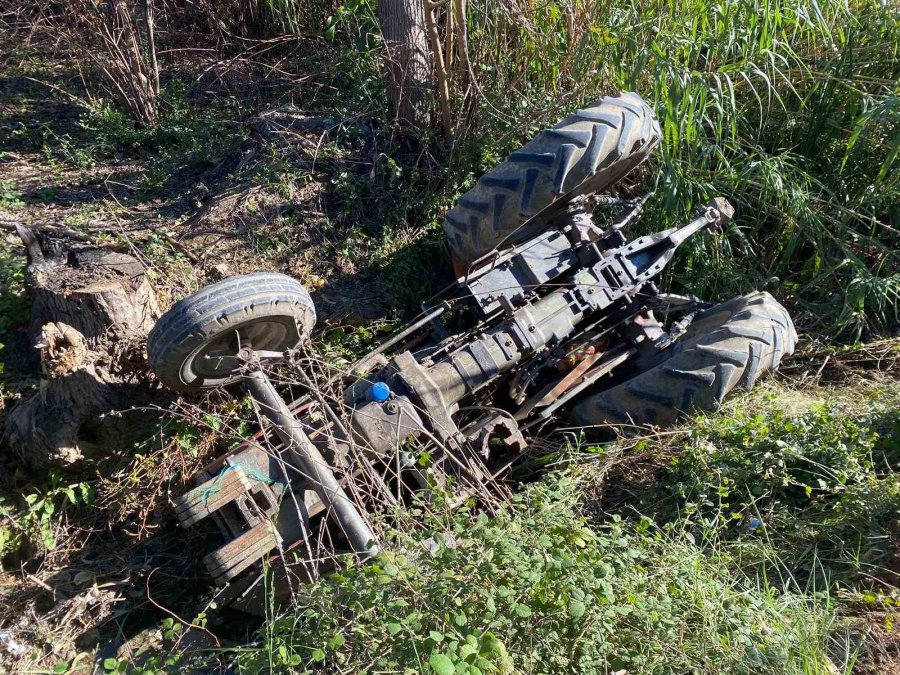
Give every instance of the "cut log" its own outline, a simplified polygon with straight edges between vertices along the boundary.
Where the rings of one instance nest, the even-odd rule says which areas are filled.
[[[144,358],[146,335],[159,314],[158,300],[140,262],[130,255],[90,248],[48,254],[30,229],[18,228],[30,258],[26,270],[26,286],[33,300],[31,330],[40,358],[42,372],[39,392],[18,404],[7,416],[7,432],[12,450],[27,465],[34,468],[101,457],[127,445],[147,414],[123,412],[149,403],[152,379]]]
[[[28,289],[33,299],[32,320],[32,332],[37,334],[46,323],[64,321],[89,339],[100,338],[112,327],[145,334],[150,330],[160,313],[156,295],[146,278],[143,265],[130,255],[93,249],[69,251],[65,260],[35,265],[29,264],[28,277]]]

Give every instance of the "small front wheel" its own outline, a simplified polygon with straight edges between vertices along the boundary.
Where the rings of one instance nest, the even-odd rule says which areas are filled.
[[[316,321],[315,309],[309,294],[302,284],[289,276],[273,273],[256,273],[231,277],[205,287],[196,293],[179,301],[161,317],[149,334],[147,349],[150,366],[165,386],[179,391],[191,391],[230,384],[240,378],[240,363],[236,357],[242,345],[258,351],[283,352],[295,347],[308,337]]]

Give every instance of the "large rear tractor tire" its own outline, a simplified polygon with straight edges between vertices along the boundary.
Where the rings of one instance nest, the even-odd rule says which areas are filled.
[[[582,400],[573,411],[575,423],[585,427],[629,425],[670,425],[691,411],[716,409],[733,389],[750,389],[761,375],[776,369],[784,356],[793,352],[797,337],[789,313],[768,293],[756,292],[712,307],[696,317],[680,340],[671,349],[671,355],[667,360],[623,383]]]
[[[164,385],[174,390],[191,391],[225,385],[240,380],[240,362],[236,359],[241,346],[250,346],[254,351],[284,352],[295,347],[308,337],[316,321],[315,309],[307,290],[296,280],[283,274],[257,273],[231,277],[205,287],[196,293],[177,302],[156,324],[148,336],[148,359],[151,367]]]
[[[651,110],[637,94],[628,92],[616,97],[605,97],[568,117],[507,157],[504,161],[479,179],[476,185],[464,195],[447,215],[443,226],[453,252],[467,265],[491,251],[524,225],[539,216],[545,221],[551,218],[557,207],[561,207],[578,195],[595,193],[609,186],[645,160],[661,138],[660,128]]]

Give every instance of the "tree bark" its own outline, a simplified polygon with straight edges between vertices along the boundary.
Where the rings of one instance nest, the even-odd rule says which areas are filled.
[[[25,281],[33,300],[31,329],[40,357],[42,371],[39,392],[19,403],[7,416],[6,429],[12,451],[27,465],[35,469],[54,464],[70,464],[85,458],[97,458],[127,445],[146,417],[146,413],[121,412],[148,404],[152,397],[151,379],[144,357],[146,335],[160,313],[156,297],[140,262],[129,255],[88,248],[48,257],[32,231],[22,227],[17,228],[29,254]]]
[[[387,52],[387,74],[386,89],[397,119],[402,123],[423,129],[428,121],[429,103],[433,62],[428,45],[423,2],[428,0],[379,0],[378,17]]]

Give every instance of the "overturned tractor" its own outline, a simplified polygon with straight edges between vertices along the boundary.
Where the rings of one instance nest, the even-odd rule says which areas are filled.
[[[714,408],[733,388],[747,388],[793,350],[796,337],[789,315],[769,294],[756,292],[713,306],[694,297],[660,293],[654,283],[679,246],[692,235],[716,230],[732,219],[733,208],[722,198],[712,200],[691,223],[628,241],[623,231],[640,216],[647,196],[627,201],[598,194],[647,158],[660,140],[660,130],[649,107],[633,93],[596,102],[545,131],[483,177],[446,216],[444,228],[462,274],[458,281],[424,304],[421,315],[349,369],[331,374],[324,385],[303,375],[302,343],[313,328],[316,312],[303,285],[285,275],[261,273],[228,278],[176,303],[158,322],[148,338],[149,361],[164,385],[183,392],[243,382],[268,425],[256,437],[216,460],[197,477],[199,485],[178,501],[178,517],[185,527],[212,516],[226,541],[205,558],[211,575],[239,604],[252,605],[264,563],[276,569],[281,592],[322,572],[334,552],[351,551],[366,560],[380,549],[369,515],[376,505],[400,505],[434,492],[462,501],[486,485],[498,484],[526,447],[528,433],[556,418],[578,428],[668,424],[692,410]],[[294,400],[286,401],[273,383],[271,368],[279,362],[309,386]],[[593,216],[601,205],[614,214],[601,223]]]

